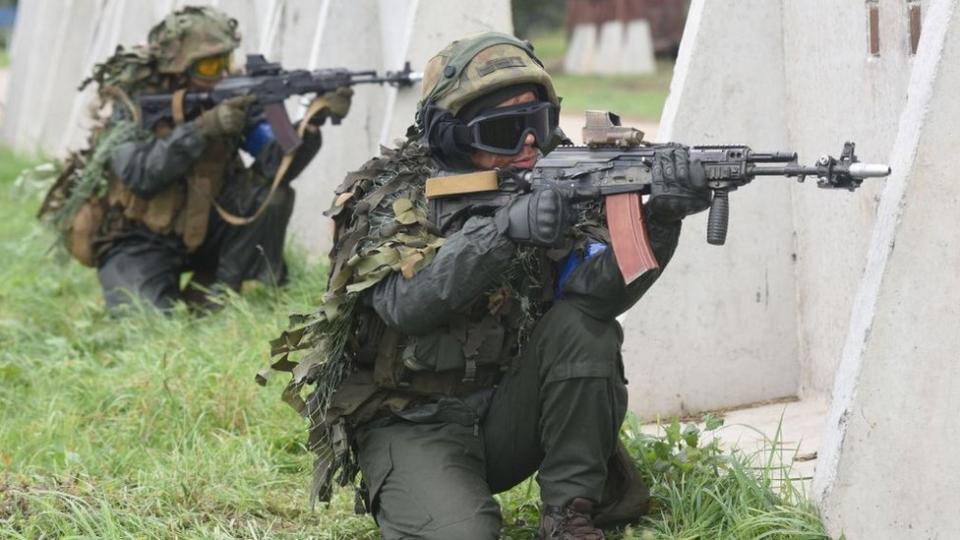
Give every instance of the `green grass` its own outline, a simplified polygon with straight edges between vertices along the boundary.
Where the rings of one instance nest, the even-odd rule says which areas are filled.
[[[253,373],[267,361],[267,341],[285,326],[286,314],[316,305],[324,282],[324,267],[306,264],[302,253],[291,253],[291,285],[280,292],[261,287],[232,299],[224,311],[198,320],[181,308],[167,318],[146,310],[118,320],[105,315],[95,272],[74,263],[62,264],[47,252],[54,238],[32,218],[43,190],[27,181],[14,186],[12,178],[31,161],[0,151],[0,331],[0,538],[378,538],[372,518],[354,515],[352,491],[340,490],[329,507],[309,508],[306,496],[312,458],[304,449],[304,424],[279,398],[282,376],[263,389],[253,383]],[[630,422],[624,429],[646,475],[654,484],[657,511],[643,524],[612,534],[611,538],[824,538],[816,515],[793,488],[777,494],[767,472],[752,469],[745,457],[700,444],[689,445],[689,430],[682,439],[644,436]],[[537,488],[531,480],[500,497],[504,508],[506,538],[533,538],[537,521]]]
[[[3,47],[0,51],[0,69],[9,67],[10,63],[10,59],[8,51]]]
[[[668,93],[672,73],[673,65],[670,61],[661,60],[657,62],[658,69],[656,74],[648,76],[589,76],[560,74],[553,77],[557,92],[563,98],[562,109],[564,113],[578,113],[590,109],[605,109],[627,118],[634,118],[655,121],[660,118]]]

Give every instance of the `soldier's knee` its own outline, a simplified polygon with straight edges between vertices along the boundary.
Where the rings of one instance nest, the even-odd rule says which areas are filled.
[[[535,337],[535,344],[540,353],[541,375],[548,381],[588,377],[616,378],[621,377],[620,349],[622,342],[622,330],[616,320],[602,320],[591,317],[570,303],[560,301],[555,304],[539,323]]]
[[[476,540],[489,540],[499,538],[500,527],[501,523],[499,516],[488,513],[479,513],[465,520],[424,532],[421,538],[441,540],[451,539]]]

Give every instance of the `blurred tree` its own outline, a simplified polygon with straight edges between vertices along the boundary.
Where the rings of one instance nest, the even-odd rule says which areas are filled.
[[[565,0],[512,0],[512,14],[515,34],[522,38],[528,38],[533,34],[550,32],[563,28],[565,19]]]

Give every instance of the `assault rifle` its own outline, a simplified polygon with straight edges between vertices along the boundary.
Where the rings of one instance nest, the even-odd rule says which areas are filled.
[[[552,188],[564,190],[575,202],[603,198],[608,228],[617,262],[626,283],[630,283],[646,271],[659,266],[650,247],[641,205],[641,195],[649,193],[655,151],[666,146],[643,142],[643,131],[621,126],[618,116],[604,111],[588,111],[583,136],[585,146],[560,146],[536,163],[531,171],[485,171],[464,175],[432,178],[427,181],[426,190],[432,222],[444,233],[453,224],[471,215],[488,214],[507,204],[518,195],[542,189]],[[700,161],[705,169],[708,187],[714,192],[708,218],[707,242],[720,246],[725,243],[729,213],[729,193],[761,176],[795,177],[802,183],[807,176],[816,176],[819,188],[857,190],[864,178],[887,176],[891,171],[887,164],[863,164],[856,159],[854,142],[846,142],[839,158],[824,155],[814,165],[800,165],[794,152],[758,153],[743,145],[690,146],[690,159]]]
[[[340,88],[361,84],[388,84],[398,87],[407,87],[422,79],[422,73],[412,72],[408,61],[403,70],[379,76],[376,71],[350,71],[344,68],[330,68],[310,71],[302,69],[286,70],[278,63],[267,62],[263,55],[253,54],[247,56],[244,74],[225,77],[209,91],[187,92],[181,96],[184,118],[192,118],[202,111],[230,98],[249,95],[255,96],[282,150],[287,154],[300,144],[300,139],[284,107],[284,101],[291,96],[310,94],[320,94]],[[139,95],[137,99],[142,123],[149,126],[161,118],[172,118],[175,93]]]

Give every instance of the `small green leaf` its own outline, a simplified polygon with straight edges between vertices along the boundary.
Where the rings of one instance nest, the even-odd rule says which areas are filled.
[[[675,445],[679,443],[681,439],[681,429],[679,421],[677,418],[674,418],[670,425],[664,428],[668,443],[671,445]]]
[[[688,424],[683,431],[683,439],[689,448],[695,448],[698,446],[699,436],[699,429],[693,424]]]
[[[708,431],[712,431],[717,429],[724,425],[724,421],[723,417],[716,415],[712,413],[707,413],[704,418],[705,430]]]

